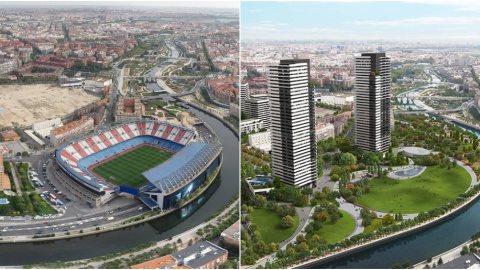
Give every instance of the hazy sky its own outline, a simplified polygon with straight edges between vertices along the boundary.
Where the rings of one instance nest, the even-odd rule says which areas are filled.
[[[241,40],[256,39],[272,40],[291,39],[310,39],[357,40],[385,40],[427,42],[469,43],[480,44],[480,2],[473,3],[455,1],[451,4],[445,2],[439,3],[428,2],[424,3],[402,2],[264,2],[241,2]]]
[[[76,7],[83,6],[98,6],[121,7],[140,7],[144,6],[173,7],[193,7],[216,8],[239,8],[239,1],[157,1],[97,1],[88,0],[84,1],[11,1],[0,1],[0,7],[9,7],[13,6],[18,7],[29,7],[36,6],[53,7],[68,7],[72,6]]]

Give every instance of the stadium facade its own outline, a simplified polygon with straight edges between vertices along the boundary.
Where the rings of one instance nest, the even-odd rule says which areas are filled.
[[[222,147],[211,130],[204,123],[199,123],[196,130],[164,122],[149,120],[137,120],[118,125],[112,128],[94,133],[67,143],[58,148],[55,153],[54,172],[57,178],[63,183],[65,187],[92,206],[101,206],[117,196],[122,195],[138,198],[152,209],[159,208],[163,210],[175,207],[180,199],[184,200],[197,189],[202,186],[221,164],[222,160]],[[143,173],[148,182],[138,188],[113,184],[91,172],[91,168],[109,159],[113,159],[127,151],[142,145],[153,146],[174,154],[170,159]]]

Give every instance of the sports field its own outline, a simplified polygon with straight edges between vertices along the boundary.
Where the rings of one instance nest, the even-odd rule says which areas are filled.
[[[421,175],[405,180],[397,180],[387,177],[375,178],[370,181],[370,185],[371,189],[370,193],[364,194],[355,203],[375,210],[394,213],[411,214],[426,211],[442,206],[457,198],[459,194],[463,193],[467,190],[471,183],[471,178],[468,172],[460,166],[451,169],[443,168],[436,166],[427,167]]]
[[[169,159],[173,156],[173,154],[157,148],[155,147],[145,145],[121,155],[98,166],[92,170],[95,174],[112,183],[118,185],[123,185],[133,187],[140,187],[149,181],[141,174],[144,172],[155,167]]]

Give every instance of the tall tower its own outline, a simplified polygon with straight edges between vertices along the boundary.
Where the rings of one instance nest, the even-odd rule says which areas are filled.
[[[270,125],[272,140],[272,176],[280,178],[282,182],[289,185],[308,186],[315,186],[317,177],[315,126],[314,89],[310,88],[308,83],[310,76],[309,59],[293,59],[291,60],[281,60],[279,65],[273,65],[269,67],[269,82],[268,86],[270,102]]]
[[[244,104],[244,101],[250,98],[250,94],[249,85],[248,83],[241,83],[240,86],[240,96],[241,106],[245,105]]]
[[[390,58],[386,57],[385,53],[363,53],[360,57],[356,57],[355,71],[356,75],[355,82],[355,145],[366,151],[376,151],[387,152],[391,143],[391,128],[390,124],[391,116],[391,63]]]

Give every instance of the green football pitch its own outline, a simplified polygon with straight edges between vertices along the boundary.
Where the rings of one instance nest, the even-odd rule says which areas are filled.
[[[142,146],[138,148],[116,157],[94,168],[92,171],[99,176],[108,181],[116,185],[123,185],[131,187],[140,187],[149,181],[141,174],[144,172],[155,167],[169,159],[174,155],[172,153],[150,146]]]

